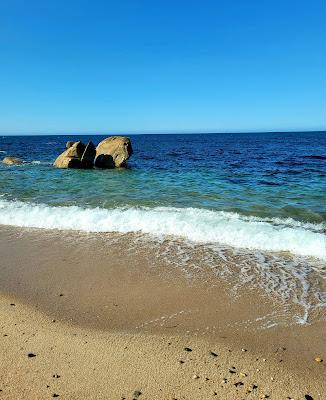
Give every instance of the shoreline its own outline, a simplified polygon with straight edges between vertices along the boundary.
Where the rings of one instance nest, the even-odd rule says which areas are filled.
[[[68,234],[0,226],[0,249],[2,257],[0,296],[2,338],[1,343],[2,364],[6,366],[1,373],[2,384],[0,398],[49,398],[56,394],[65,399],[89,398],[102,399],[133,399],[134,393],[140,391],[139,399],[201,399],[214,398],[229,399],[258,398],[264,394],[272,399],[290,398],[303,399],[309,394],[314,399],[323,399],[326,393],[325,374],[325,362],[317,363],[315,357],[324,358],[326,347],[323,337],[324,321],[317,321],[310,325],[285,325],[266,328],[259,319],[276,311],[281,315],[284,310],[282,305],[259,291],[240,290],[235,297],[229,285],[208,271],[199,269],[195,278],[187,276],[187,272],[157,261],[145,256],[143,247],[139,246],[136,252],[122,248],[121,237],[108,241],[107,236]],[[30,359],[25,355],[34,351],[37,357]],[[17,367],[13,368],[11,359],[17,361]],[[257,389],[250,390],[250,385],[258,385]],[[61,378],[52,378],[57,373]]]

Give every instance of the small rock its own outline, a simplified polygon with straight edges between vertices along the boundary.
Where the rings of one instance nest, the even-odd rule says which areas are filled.
[[[212,351],[211,350],[210,355],[214,356],[212,357],[217,357],[218,355],[218,354]]]
[[[15,306],[15,304],[13,303],[11,303],[10,306]]]
[[[247,349],[243,348],[240,350],[243,352],[247,352]]]
[[[60,378],[60,375],[56,374],[55,375],[54,373],[53,378]]]
[[[245,377],[248,375],[245,373],[241,372],[239,373],[240,377]]]
[[[199,379],[199,376],[195,374],[194,374],[192,378],[195,379]]]
[[[224,378],[221,383],[227,383],[228,382],[226,378]]]
[[[5,157],[2,161],[3,164],[12,165],[19,165],[23,163],[23,161],[21,159],[9,156]]]
[[[314,360],[318,363],[324,362],[322,361],[324,360],[320,357],[316,357]]]
[[[305,396],[305,400],[313,400],[313,397],[307,394]]]
[[[31,358],[36,357],[36,354],[32,353],[28,353],[28,357]]]
[[[244,382],[239,381],[241,382],[238,382],[234,383],[235,388],[236,387],[245,385],[242,383]]]
[[[192,352],[192,349],[188,347],[185,347],[184,350],[188,352]]]
[[[139,398],[139,397],[142,393],[142,392],[137,390],[135,391],[134,391],[133,395],[133,399],[135,400]]]
[[[54,393],[52,397],[59,397],[59,394]]]
[[[76,143],[76,141],[67,141],[66,144],[66,149],[68,149]]]
[[[186,363],[182,360],[179,360],[180,365],[181,364],[182,364]]]
[[[269,395],[265,394],[262,394],[260,397],[260,399],[264,399],[269,398]]]

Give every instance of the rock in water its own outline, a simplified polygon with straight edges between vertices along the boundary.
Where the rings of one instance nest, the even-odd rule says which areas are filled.
[[[66,144],[66,149],[68,149],[77,142],[73,141],[67,141]]]
[[[82,168],[82,166],[81,157],[82,157],[86,147],[85,146],[80,140],[79,142],[75,142],[71,147],[66,150],[60,155],[58,156],[53,165],[58,168]]]
[[[96,149],[95,166],[101,168],[109,168],[124,167],[126,166],[126,162],[133,153],[133,152],[130,140],[128,137],[118,136],[114,136],[105,139],[99,143]]]
[[[93,143],[90,141],[86,146],[86,147],[82,155],[81,160],[82,168],[93,168],[94,164],[94,160],[96,153],[96,149]]]
[[[3,164],[12,165],[19,165],[23,163],[23,161],[21,159],[9,156],[5,157],[2,161]]]

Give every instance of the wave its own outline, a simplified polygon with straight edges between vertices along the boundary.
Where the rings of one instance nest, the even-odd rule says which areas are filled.
[[[279,252],[290,252],[297,255],[315,257],[326,260],[326,245],[325,224],[300,223],[291,219],[261,219],[257,217],[242,216],[236,213],[190,208],[159,207],[153,208],[115,208],[111,209],[97,208],[84,208],[76,206],[66,206],[58,207],[14,201],[0,200],[0,224],[16,226],[64,230],[73,230],[91,232],[114,232],[123,233],[138,232],[158,236],[171,235],[185,239],[195,243],[219,244],[246,249]]]

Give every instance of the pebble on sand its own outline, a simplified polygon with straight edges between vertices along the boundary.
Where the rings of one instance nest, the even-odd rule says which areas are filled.
[[[28,357],[31,358],[36,357],[36,354],[32,353],[28,353]]]
[[[320,357],[316,357],[314,360],[318,363],[324,362],[322,361],[324,360]]]
[[[199,379],[199,376],[195,374],[193,375],[193,379]]]
[[[136,390],[135,392],[134,390],[133,397],[134,400],[139,398],[142,394],[142,392],[138,390]]]

